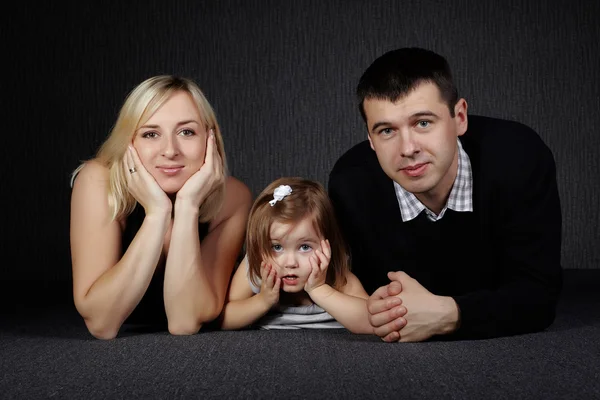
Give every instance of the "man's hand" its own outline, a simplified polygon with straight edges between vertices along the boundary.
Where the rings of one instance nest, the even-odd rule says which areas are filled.
[[[392,282],[389,286],[396,282],[401,283],[402,291],[395,297],[399,297],[407,311],[405,316],[406,324],[399,332],[400,342],[417,342],[426,340],[435,335],[447,334],[452,332],[457,329],[459,318],[459,313],[458,308],[455,302],[451,297],[439,296],[432,294],[417,281],[402,271],[396,272],[389,272],[388,277]],[[387,333],[388,336],[396,332]],[[386,330],[381,330],[382,333],[386,333]],[[384,335],[384,341],[388,341]]]
[[[399,332],[406,324],[406,320],[404,317],[408,310],[402,304],[402,299],[396,296],[402,292],[402,284],[397,281],[392,281],[391,283],[376,290],[367,300],[368,317],[374,333],[386,342],[397,342],[401,337]]]

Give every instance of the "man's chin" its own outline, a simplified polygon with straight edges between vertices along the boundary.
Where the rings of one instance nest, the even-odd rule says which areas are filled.
[[[426,193],[431,190],[431,186],[425,182],[407,182],[403,180],[396,179],[395,182],[399,184],[403,189],[411,193],[416,195]]]

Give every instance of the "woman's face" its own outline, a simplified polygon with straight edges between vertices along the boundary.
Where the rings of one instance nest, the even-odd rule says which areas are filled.
[[[196,104],[189,93],[181,91],[172,95],[134,134],[133,145],[137,152],[143,165],[167,194],[173,194],[180,190],[184,183],[204,164],[207,138],[207,132]]]

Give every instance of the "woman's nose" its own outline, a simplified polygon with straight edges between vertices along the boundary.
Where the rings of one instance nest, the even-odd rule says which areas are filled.
[[[179,145],[175,137],[168,137],[166,138],[165,139],[165,144],[163,150],[163,155],[166,157],[171,158],[179,154]]]

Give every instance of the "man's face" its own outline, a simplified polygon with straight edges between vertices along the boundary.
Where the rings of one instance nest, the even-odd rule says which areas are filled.
[[[467,128],[467,105],[465,99],[460,99],[455,106],[455,117],[451,117],[447,104],[442,100],[437,85],[425,81],[404,97],[394,102],[376,99],[366,99],[363,104],[367,120],[368,136],[371,147],[376,153],[379,163],[386,174],[406,190],[415,194],[420,201],[433,210],[443,208],[457,173],[458,157],[457,137],[463,135]]]

